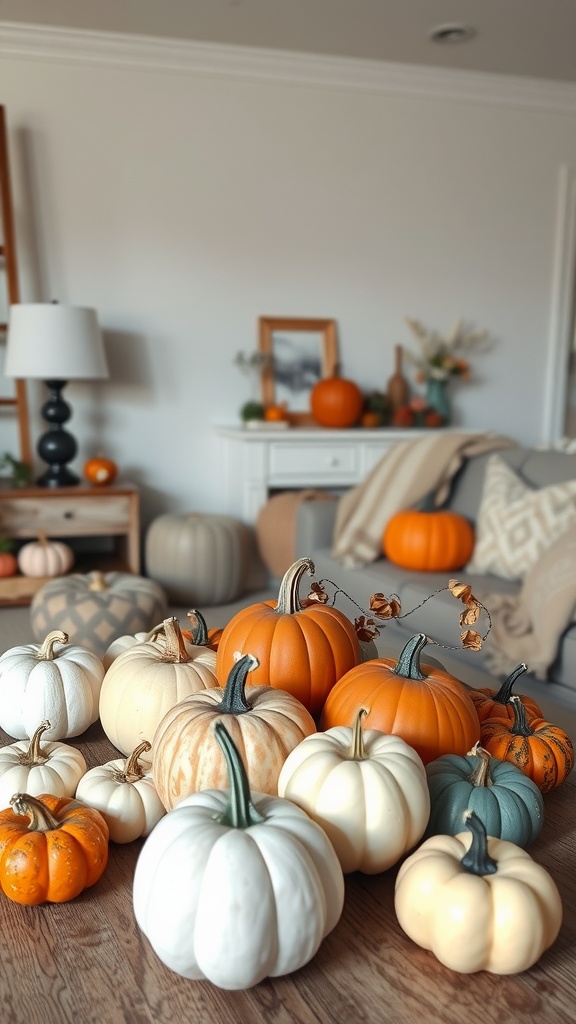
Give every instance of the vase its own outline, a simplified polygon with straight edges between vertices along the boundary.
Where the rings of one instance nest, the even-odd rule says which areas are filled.
[[[451,409],[448,394],[448,381],[434,378],[428,378],[426,382],[426,400],[429,407],[437,412],[442,418],[443,425],[448,425],[451,420]]]

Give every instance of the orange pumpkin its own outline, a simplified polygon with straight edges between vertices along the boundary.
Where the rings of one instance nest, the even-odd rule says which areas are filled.
[[[471,557],[474,546],[474,532],[470,523],[462,516],[449,510],[432,510],[427,506],[422,509],[411,509],[401,510],[390,518],[384,532],[382,544],[383,553],[390,561],[403,568],[420,571],[445,572],[460,569]]]
[[[286,403],[282,403],[275,405],[273,404],[265,406],[264,411],[264,419],[268,422],[275,422],[287,420],[289,418],[287,410]]]
[[[416,750],[425,764],[444,754],[451,753],[465,755],[480,738],[480,725],[474,705],[463,683],[445,670],[435,665],[420,663],[420,655],[429,639],[423,634],[417,634],[406,643],[398,659],[376,658],[359,665],[345,674],[329,693],[320,720],[320,729],[324,731],[335,726],[348,725],[362,707],[366,709],[365,726],[385,733],[398,735]]]
[[[314,574],[314,565],[308,557],[295,562],[286,572],[281,583],[277,602],[269,601],[251,605],[237,613],[224,628],[217,650],[216,674],[220,685],[224,686],[238,654],[252,653],[260,665],[252,672],[251,681],[254,685],[268,685],[287,691],[300,700],[312,715],[319,713],[332,686],[350,669],[360,662],[361,654],[359,642],[353,625],[347,617],[336,608],[316,603],[305,606],[299,600],[299,584],[304,573]]]
[[[109,835],[108,825],[99,811],[71,798],[46,795],[35,797],[25,794],[17,794],[12,798],[10,807],[0,812],[0,888],[14,902],[25,905],[37,905],[46,902],[60,903],[72,899],[100,878],[107,864]]]
[[[310,407],[313,418],[320,426],[332,428],[346,428],[357,424],[361,417],[364,406],[364,400],[363,393],[355,382],[336,375],[322,379],[315,384],[310,393]]]
[[[570,738],[564,730],[542,719],[528,721],[524,705],[518,696],[511,696],[510,700],[514,709],[514,721],[510,722],[497,717],[482,722],[481,744],[492,756],[504,761],[510,761],[535,782],[542,793],[548,792],[563,782],[574,768],[574,749]]]
[[[84,465],[84,474],[87,480],[94,485],[101,486],[109,485],[115,481],[118,472],[118,468],[115,462],[110,459],[99,456],[89,459]]]
[[[16,574],[18,570],[18,565],[16,556],[11,551],[5,550],[0,550],[0,578],[10,577]]]
[[[498,718],[510,722],[514,720],[514,706],[511,702],[512,690],[516,679],[527,670],[527,665],[521,662],[505,679],[498,691],[490,688],[470,689],[470,695],[474,703],[481,723],[488,719]],[[544,718],[542,710],[535,700],[521,694],[521,699],[527,714],[528,720]]]

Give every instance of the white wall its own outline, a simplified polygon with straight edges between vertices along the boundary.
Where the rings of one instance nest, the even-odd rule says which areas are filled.
[[[0,100],[7,110],[18,238],[22,301],[62,301],[96,307],[105,332],[112,375],[107,384],[70,384],[67,394],[74,409],[73,429],[81,445],[76,467],[97,450],[116,458],[125,475],[142,485],[144,522],[162,509],[220,511],[219,444],[213,425],[237,422],[237,411],[248,395],[248,383],[232,363],[237,349],[254,349],[258,315],[336,318],[343,371],[365,388],[384,387],[392,369],[394,344],[413,344],[403,318],[407,313],[442,331],[460,314],[474,327],[488,327],[496,341],[490,352],[473,359],[474,381],[454,389],[457,421],[465,427],[496,429],[529,444],[544,439],[544,391],[548,362],[559,167],[576,165],[576,92],[542,83],[412,69],[401,75],[383,66],[193,47],[115,42],[94,36],[36,33],[33,45],[5,46],[0,65]],[[32,388],[34,437],[39,433],[38,408],[43,387]]]

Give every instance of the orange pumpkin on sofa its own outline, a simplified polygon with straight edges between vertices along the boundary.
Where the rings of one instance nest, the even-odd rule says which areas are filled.
[[[445,572],[458,570],[468,562],[474,550],[474,530],[469,521],[459,514],[447,509],[434,510],[428,499],[422,508],[401,510],[390,518],[383,533],[382,548],[385,558],[403,568],[420,571]]]

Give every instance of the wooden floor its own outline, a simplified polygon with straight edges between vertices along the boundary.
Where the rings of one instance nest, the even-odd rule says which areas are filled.
[[[415,946],[398,927],[393,908],[395,868],[378,876],[347,875],[344,912],[340,922],[308,965],[288,977],[267,980],[247,992],[225,992],[206,982],[191,982],[174,974],[161,964],[134,922],[131,893],[133,873],[141,842],[112,846],[108,866],[99,882],[70,903],[33,908],[16,905],[0,894],[0,1021],[4,1024],[234,1024],[413,1024],[422,1018],[427,1024],[507,1024],[518,1021],[542,1024],[568,1024],[576,1017],[576,784],[572,780],[545,797],[546,817],[541,835],[529,852],[551,872],[559,887],[566,915],[558,940],[532,969],[518,976],[498,977],[483,973],[466,977],[443,968],[432,955]],[[73,743],[82,750],[90,767],[117,755],[96,725]],[[1,744],[10,741],[0,733]]]

